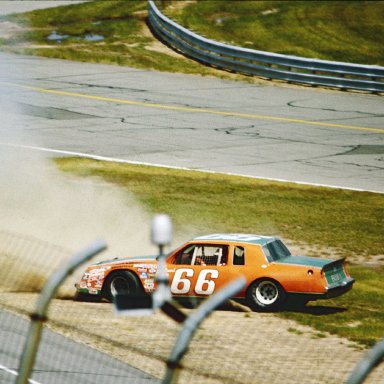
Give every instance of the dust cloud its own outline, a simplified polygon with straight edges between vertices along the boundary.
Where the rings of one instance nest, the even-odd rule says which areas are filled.
[[[37,271],[40,280],[52,273],[50,265],[57,265],[73,253],[82,249],[97,238],[102,238],[108,243],[108,250],[97,256],[94,260],[118,257],[126,257],[156,253],[156,248],[150,244],[150,216],[131,195],[106,182],[96,179],[81,179],[61,173],[46,153],[26,148],[25,146],[42,146],[28,129],[28,122],[21,105],[17,103],[17,90],[10,91],[6,84],[0,84],[0,231],[10,234],[11,240],[0,242],[0,253],[6,254],[7,264],[2,259],[2,265],[12,265],[12,275],[20,275],[20,271]],[[35,252],[26,251],[31,238],[44,243],[56,246],[65,251],[46,253],[41,247]],[[5,79],[7,74],[0,72],[0,79]],[[3,274],[7,274],[3,267]]]

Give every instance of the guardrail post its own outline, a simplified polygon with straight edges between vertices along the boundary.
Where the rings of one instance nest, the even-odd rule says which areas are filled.
[[[45,284],[38,298],[35,312],[30,315],[31,319],[30,327],[27,336],[20,362],[16,384],[27,384],[29,378],[33,367],[40,340],[43,323],[47,320],[47,312],[50,301],[56,293],[59,287],[68,276],[72,274],[75,269],[106,248],[106,243],[102,240],[95,240],[90,246],[76,254],[55,271]]]
[[[199,326],[203,321],[216,308],[221,305],[227,300],[234,296],[245,286],[246,282],[245,277],[240,277],[226,286],[222,289],[213,295],[212,295],[204,302],[184,321],[184,324],[174,345],[173,349],[167,362],[167,368],[165,376],[162,382],[164,384],[176,383],[177,378],[180,368],[180,361],[187,351],[188,347],[193,336]]]
[[[363,383],[365,379],[374,368],[383,361],[384,357],[384,339],[379,342],[370,350],[368,352],[362,360],[357,364],[345,384],[359,384]]]

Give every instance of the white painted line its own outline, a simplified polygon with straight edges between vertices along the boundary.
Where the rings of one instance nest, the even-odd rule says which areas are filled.
[[[15,376],[18,376],[18,372],[15,371],[4,366],[0,364],[0,370],[2,370]],[[41,384],[41,383],[31,379],[29,379],[28,382],[32,384]]]
[[[0,145],[5,146],[35,150],[45,152],[71,156],[80,157],[109,162],[123,163],[137,165],[142,165],[163,168],[181,170],[198,172],[222,175],[236,176],[254,179],[273,181],[296,184],[299,185],[306,185],[311,186],[354,191],[361,192],[369,192],[373,193],[384,194],[384,191],[371,190],[324,184],[289,180],[285,179],[265,177],[226,172],[220,172],[203,169],[196,169],[184,167],[166,165],[153,163],[136,161],[103,156],[71,151],[53,149],[49,148],[26,145],[10,143],[0,143]]]

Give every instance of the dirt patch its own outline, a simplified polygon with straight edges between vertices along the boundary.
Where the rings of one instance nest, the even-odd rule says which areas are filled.
[[[176,57],[179,59],[187,60],[183,55],[177,52],[166,45],[164,44],[160,41],[154,38],[154,37],[151,30],[149,29],[147,24],[143,23],[143,25],[141,31],[142,36],[152,39],[155,39],[150,43],[152,44],[146,44],[145,49],[165,54],[171,56]]]
[[[8,39],[18,34],[26,29],[22,27],[18,24],[8,21],[4,21],[0,20],[0,38],[7,39]]]
[[[209,383],[253,383],[257,382],[280,383],[340,383],[344,382],[356,364],[366,352],[350,341],[324,333],[320,333],[308,327],[299,325],[293,321],[281,319],[272,314],[240,312],[233,308],[225,310],[217,310],[205,321],[195,335],[183,362],[183,368],[180,375],[180,383],[194,382]],[[165,363],[182,327],[161,313],[146,317],[119,317],[113,314],[111,305],[107,303],[76,302],[71,300],[54,300],[50,309],[48,326],[54,330],[83,344],[101,351],[159,378],[165,374]],[[22,307],[24,312],[33,310],[36,294],[2,293],[0,299],[1,306],[19,312]],[[384,366],[380,366],[368,382],[372,383],[380,382],[379,378],[384,374]],[[194,310],[184,310],[188,315]]]

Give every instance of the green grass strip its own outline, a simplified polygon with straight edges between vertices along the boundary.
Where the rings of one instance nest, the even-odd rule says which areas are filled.
[[[241,177],[136,165],[113,163],[80,158],[62,158],[55,161],[62,170],[73,172],[82,176],[97,176],[125,188],[136,196],[150,212],[166,212],[171,215],[176,225],[181,227],[186,224],[202,233],[207,231],[276,234],[300,244],[311,244],[320,248],[323,256],[331,252],[341,256],[364,257],[366,261],[376,255],[382,255],[384,261],[382,238],[384,223],[384,195],[367,192],[358,192],[277,182]]]
[[[291,55],[329,60],[384,65],[384,46],[377,37],[384,35],[384,3],[380,1],[241,1],[216,0],[193,2],[184,7],[167,6],[164,11],[168,16],[180,24],[206,37],[223,42],[248,48]]]

